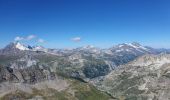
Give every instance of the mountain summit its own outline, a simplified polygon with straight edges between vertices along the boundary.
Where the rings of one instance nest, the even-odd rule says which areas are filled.
[[[28,47],[18,42],[16,44],[15,42],[15,47],[20,50],[30,50]]]
[[[9,44],[7,46],[1,50],[1,52],[6,53],[12,52],[15,53],[19,52],[32,51],[41,51],[46,52],[49,50],[47,49],[42,46],[35,46],[25,45],[19,42],[13,42]]]

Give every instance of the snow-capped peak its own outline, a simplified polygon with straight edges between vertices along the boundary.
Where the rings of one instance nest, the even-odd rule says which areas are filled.
[[[26,46],[20,43],[21,42],[17,42],[15,43],[14,44],[15,48],[16,48],[23,51],[25,50],[36,51],[42,51],[47,52],[49,50],[41,46],[29,46],[31,45]]]
[[[42,46],[34,46],[32,50],[35,51],[42,51],[47,52],[49,50],[47,49]]]
[[[138,53],[150,53],[150,51],[151,53],[150,48],[148,48],[139,44],[140,43],[134,42],[132,43],[125,43],[116,45],[109,49],[110,50],[112,51],[110,52],[117,53],[123,53],[121,52],[133,53],[137,54]]]
[[[126,43],[119,45],[119,49],[120,48],[124,46],[128,46],[128,47],[138,50],[139,51],[143,50],[141,51],[149,51],[149,49],[136,42],[132,42],[134,43]]]
[[[141,50],[147,51],[149,50],[145,47],[139,44],[139,43],[134,42],[132,43],[124,43],[127,45],[138,50],[140,49]]]
[[[36,46],[32,48],[36,50],[44,49],[44,47],[40,46]]]
[[[29,50],[29,48],[18,42],[17,42],[15,46],[17,49],[22,50]]]

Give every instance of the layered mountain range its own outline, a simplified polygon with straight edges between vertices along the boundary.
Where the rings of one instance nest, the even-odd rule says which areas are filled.
[[[89,46],[81,47],[73,49],[51,49],[45,48],[41,46],[27,46],[18,42],[14,42],[16,43],[11,43],[4,48],[0,50],[0,84],[2,88],[0,88],[0,95],[2,98],[2,100],[21,100],[28,99],[33,100],[100,100],[118,99],[139,100],[168,100],[169,96],[168,93],[170,92],[168,88],[169,84],[169,67],[170,59],[169,55],[170,51],[169,49],[156,49],[149,47],[140,45],[139,43],[127,43],[119,44],[107,49],[103,49],[97,48],[93,46]],[[87,99],[82,98],[87,97]]]

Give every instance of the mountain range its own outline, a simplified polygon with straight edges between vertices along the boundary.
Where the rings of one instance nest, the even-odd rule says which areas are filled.
[[[169,84],[169,71],[170,55],[169,57],[170,49],[156,49],[151,47],[145,46],[135,42],[131,43],[125,43],[116,45],[106,49],[103,49],[88,45],[88,46],[81,47],[72,49],[52,49],[46,48],[42,46],[33,46],[25,45],[16,41],[15,43],[11,43],[4,48],[0,50],[0,88],[0,97],[4,100],[23,100],[27,99],[34,100],[112,100],[110,99],[117,100],[167,100],[170,96],[168,93],[170,92],[168,88]]]

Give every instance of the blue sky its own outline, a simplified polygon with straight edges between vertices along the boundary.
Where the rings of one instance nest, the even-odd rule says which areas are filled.
[[[2,48],[10,42],[14,41],[14,39],[17,39],[24,43],[33,45],[36,44],[41,45],[52,48],[64,48],[77,47],[87,45],[93,45],[99,47],[110,47],[115,44],[127,42],[132,42],[136,41],[144,45],[147,45],[159,48],[159,47],[170,48],[170,0],[0,0],[0,47]]]

